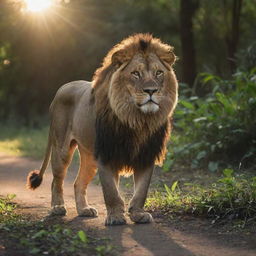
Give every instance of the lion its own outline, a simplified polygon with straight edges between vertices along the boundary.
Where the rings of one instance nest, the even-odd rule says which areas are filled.
[[[64,85],[58,90],[54,99],[50,106],[50,112],[51,120],[46,154],[40,170],[31,171],[27,178],[27,186],[31,189],[37,188],[41,183],[50,158],[52,167],[53,178],[51,190],[52,194],[50,215],[66,215],[63,194],[63,181],[74,152],[77,147],[80,155],[80,167],[74,183],[75,202],[78,215],[86,217],[94,217],[98,215],[97,210],[88,204],[86,193],[88,185],[98,171],[102,188],[107,211],[105,225],[117,225],[126,224],[125,205],[118,191],[119,175],[134,175],[134,194],[129,204],[128,212],[132,223],[149,223],[153,221],[151,214],[143,210],[154,166],[156,162],[160,164],[164,158],[166,150],[166,144],[170,136],[171,126],[171,118],[177,103],[178,93],[178,83],[172,67],[176,59],[173,48],[148,34],[136,34],[125,39],[111,49],[105,58],[101,67],[96,70],[92,82],[82,81],[75,81]]]

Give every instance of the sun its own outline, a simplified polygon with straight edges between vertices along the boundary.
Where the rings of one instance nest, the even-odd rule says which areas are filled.
[[[32,12],[42,12],[50,8],[53,4],[53,0],[25,0],[25,2],[26,10]]]

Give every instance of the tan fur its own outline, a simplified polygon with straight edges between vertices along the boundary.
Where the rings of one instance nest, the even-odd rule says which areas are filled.
[[[177,102],[177,81],[172,66],[176,58],[173,52],[173,48],[148,34],[139,34],[125,39],[108,53],[101,68],[96,71],[92,83],[81,81],[72,82],[61,87],[57,93],[50,107],[51,119],[48,147],[45,160],[38,175],[41,179],[46,168],[51,153],[51,158],[53,175],[52,192],[52,214],[62,215],[66,213],[63,196],[63,181],[75,148],[78,146],[81,160],[79,172],[75,182],[75,195],[77,211],[80,216],[97,216],[97,211],[88,204],[86,196],[86,189],[88,184],[94,176],[98,167],[108,214],[106,221],[106,225],[125,224],[124,209],[124,204],[118,192],[117,187],[119,174],[109,166],[103,164],[94,158],[95,132],[95,121],[98,116],[105,115],[110,124],[115,116],[124,124],[133,129],[137,139],[133,151],[135,156],[148,138],[170,119]],[[152,218],[150,214],[144,212],[143,208],[153,168],[152,166],[134,173],[135,187],[135,193],[129,209],[131,219],[135,222],[142,223],[151,222]],[[143,81],[138,81],[131,75],[134,69],[140,71],[143,76]],[[164,78],[159,82],[154,73],[159,69],[164,72]],[[149,95],[145,90],[156,90],[151,98],[155,103],[148,102]],[[33,183],[38,173],[34,172],[33,179],[28,181],[28,187],[33,188]],[[160,163],[165,154],[165,145],[164,144],[160,158]],[[168,127],[165,137],[167,142],[170,130]]]

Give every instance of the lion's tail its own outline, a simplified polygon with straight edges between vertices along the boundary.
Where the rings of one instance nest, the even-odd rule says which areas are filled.
[[[50,158],[52,149],[51,136],[51,129],[50,129],[47,146],[46,153],[41,167],[40,170],[36,170],[30,171],[27,177],[27,181],[26,186],[27,188],[33,190],[40,186],[40,185],[42,182],[44,173],[48,165]]]

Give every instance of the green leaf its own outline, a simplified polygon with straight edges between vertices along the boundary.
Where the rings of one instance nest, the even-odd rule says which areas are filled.
[[[197,155],[196,159],[197,158],[199,160],[203,159],[206,155],[208,153],[205,151],[200,151]]]
[[[214,172],[218,170],[218,162],[211,162],[213,161],[209,162],[208,167],[209,171]]]
[[[171,189],[171,191],[174,192],[178,184],[178,181],[176,181],[172,184]]]
[[[189,102],[184,100],[181,100],[178,102],[188,109],[193,110],[195,109],[193,104]]]
[[[204,77],[203,81],[202,79],[203,83],[207,83],[209,81],[214,79],[214,76],[213,75],[209,75],[205,77]]]
[[[79,232],[78,230],[78,234],[77,232],[78,236],[82,242],[87,243],[88,241],[88,239],[84,231],[80,230]]]
[[[7,196],[8,200],[11,200],[15,198],[17,196],[14,194],[8,194]]]
[[[234,171],[233,169],[227,169],[229,168],[223,170],[223,172],[224,176],[227,177],[232,177],[232,175]]]
[[[224,107],[226,112],[229,114],[233,114],[235,110],[230,101],[227,97],[227,96],[222,93],[218,92],[216,94],[216,99],[217,97],[218,101],[222,103]]]
[[[47,234],[47,231],[45,230],[40,230],[39,232],[35,233],[32,237],[32,239],[40,238]]]
[[[201,78],[202,76],[201,81],[203,84],[207,84],[207,82],[211,81],[216,82],[220,81],[220,77],[207,73],[201,73],[200,76]]]
[[[165,184],[164,183],[164,187],[168,196],[172,196],[172,192],[169,187]]]

